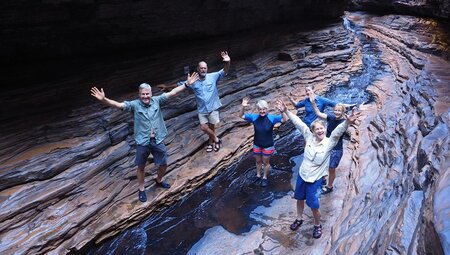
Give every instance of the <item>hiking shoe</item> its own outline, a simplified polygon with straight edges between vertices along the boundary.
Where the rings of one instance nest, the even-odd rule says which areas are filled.
[[[329,188],[331,187],[323,186],[321,190],[321,194],[324,194],[322,195],[327,194],[333,192],[333,187]]]
[[[313,237],[317,239],[321,237],[322,233],[322,226],[320,225],[318,226],[314,226],[313,235]]]
[[[146,202],[147,200],[145,189],[144,191],[139,190],[138,195],[140,201],[142,202]]]
[[[260,186],[262,187],[266,187],[268,183],[268,180],[264,178],[261,180]]]
[[[163,181],[159,182],[155,181],[157,186],[161,187],[165,189],[168,189],[172,186],[170,185],[166,182]]]
[[[290,229],[293,231],[295,231],[303,224],[303,220],[299,220],[297,219],[290,225]]]

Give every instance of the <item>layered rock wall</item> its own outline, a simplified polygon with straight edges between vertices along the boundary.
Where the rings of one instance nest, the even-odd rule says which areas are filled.
[[[448,210],[448,204],[437,198],[450,185],[446,176],[450,165],[449,156],[449,120],[448,75],[444,70],[449,68],[449,63],[441,58],[443,54],[436,56],[427,53],[430,45],[434,43],[434,48],[441,48],[448,52],[448,42],[444,36],[432,42],[433,35],[441,33],[428,24],[433,21],[409,17],[393,16],[366,18],[350,14],[349,19],[363,27],[363,34],[371,38],[377,39],[382,50],[381,58],[393,72],[369,87],[376,100],[376,106],[367,107],[357,136],[353,158],[354,163],[349,176],[349,184],[343,210],[343,214],[333,227],[331,253],[342,254],[368,253],[431,254],[439,254],[448,253],[448,230],[444,227],[447,221],[441,212]],[[414,32],[409,28],[414,23]],[[355,233],[360,233],[356,238]]]
[[[88,1],[1,1],[0,6],[0,36],[2,40],[0,47],[0,64],[4,64],[0,71],[0,82],[4,88],[0,96],[4,106],[0,111],[0,124],[14,122],[14,128],[24,129],[22,119],[26,118],[37,126],[48,124],[65,118],[66,113],[90,103],[85,93],[92,85],[103,86],[107,85],[109,96],[116,97],[135,91],[136,84],[147,82],[153,85],[180,78],[186,65],[194,67],[198,61],[206,60],[211,68],[221,64],[217,54],[222,50],[229,50],[234,58],[252,55],[281,41],[267,33],[274,24],[302,23],[319,22],[323,20],[337,18],[343,13],[346,1],[317,0],[313,1],[171,1],[166,2],[145,0],[133,1]],[[2,126],[2,131],[9,133],[7,126]],[[278,26],[278,30],[285,30],[284,26]]]
[[[346,180],[338,191],[342,200],[338,209],[330,202],[330,209],[337,215],[323,214],[325,230],[322,238],[315,243],[288,231],[286,242],[277,247],[281,254],[294,254],[316,252],[345,254],[390,253],[394,254],[413,253],[448,253],[448,204],[444,198],[448,187],[449,150],[448,130],[449,124],[448,71],[448,38],[434,20],[391,15],[380,17],[358,14],[347,14],[347,19],[361,27],[354,33],[339,23],[312,30],[277,34],[273,32],[252,40],[236,40],[236,47],[244,45],[248,48],[259,43],[272,46],[265,50],[244,58],[232,58],[232,72],[218,87],[224,105],[221,110],[222,122],[217,131],[222,138],[224,146],[219,153],[207,154],[204,150],[206,138],[199,129],[194,99],[191,94],[182,94],[163,108],[169,135],[166,141],[169,152],[169,172],[166,178],[173,186],[168,190],[157,189],[153,184],[155,173],[151,158],[147,170],[147,191],[149,202],[141,203],[137,201],[131,116],[119,111],[101,106],[94,100],[87,106],[64,108],[44,114],[25,116],[16,122],[2,123],[0,182],[0,254],[63,254],[78,251],[91,242],[99,242],[139,222],[145,217],[178,200],[231,164],[250,148],[252,139],[252,127],[242,122],[237,113],[243,96],[272,101],[294,90],[302,97],[304,84],[315,83],[319,94],[345,82],[362,68],[361,48],[366,47],[358,39],[359,33],[378,42],[381,60],[389,67],[380,71],[380,78],[369,88],[376,101],[362,107],[363,116],[357,126],[351,129],[353,133],[346,160],[350,170],[341,178]],[[131,83],[141,75],[145,76],[149,65],[143,64],[115,71],[109,85],[104,86],[107,92],[119,86],[118,80]],[[57,82],[50,92],[62,96],[77,77],[70,76],[68,81]],[[136,83],[133,88],[114,99],[134,99]],[[218,59],[217,43],[207,50],[207,57]],[[286,228],[289,220],[273,227]],[[83,96],[89,97],[87,85]],[[211,70],[221,67],[213,64]],[[263,39],[273,40],[265,44]],[[163,80],[168,84],[175,80]],[[155,94],[162,93],[155,88]]]
[[[0,210],[0,229],[2,244],[0,253],[27,254],[76,252],[90,242],[98,242],[138,223],[147,216],[176,201],[230,165],[249,149],[251,143],[252,127],[244,124],[237,114],[241,99],[247,95],[254,99],[263,98],[271,100],[296,89],[302,95],[304,84],[315,82],[319,91],[323,91],[331,80],[339,76],[339,80],[348,79],[350,64],[353,60],[352,56],[357,50],[344,27],[334,25],[320,28],[317,33],[302,31],[287,33],[272,32],[260,37],[237,41],[239,46],[249,47],[261,43],[261,39],[272,40],[273,47],[245,59],[234,59],[232,51],[232,69],[229,76],[218,85],[223,105],[221,110],[222,122],[217,131],[225,146],[218,153],[208,154],[204,151],[206,138],[198,128],[198,119],[193,94],[182,94],[163,107],[169,135],[165,141],[168,148],[169,160],[167,179],[173,186],[169,191],[154,187],[154,166],[150,158],[147,170],[147,191],[149,202],[141,203],[137,200],[132,127],[132,116],[117,110],[107,108],[92,100],[91,105],[68,112],[62,120],[14,130],[14,123],[3,124],[10,133],[2,140]],[[293,61],[282,61],[277,58],[281,52],[291,52],[300,51],[299,56],[292,55]],[[117,76],[134,75],[137,68],[123,69]],[[123,94],[118,100],[135,98],[136,92]],[[208,52],[214,52],[214,58],[220,58],[217,49],[208,48]],[[221,67],[212,65],[211,70]],[[154,94],[162,93],[155,88]],[[85,96],[89,97],[87,87]],[[46,116],[50,120],[55,116]]]
[[[443,18],[450,19],[450,1],[446,0],[410,0],[412,1],[396,0],[376,1],[370,0],[352,0],[351,8],[357,10],[373,11],[385,13],[391,13],[393,12],[405,14],[425,16],[428,17]]]

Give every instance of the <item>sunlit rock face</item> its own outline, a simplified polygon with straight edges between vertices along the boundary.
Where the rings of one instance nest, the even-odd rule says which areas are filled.
[[[167,191],[154,187],[155,169],[150,158],[146,180],[148,202],[143,204],[137,200],[132,127],[132,117],[128,114],[101,106],[94,99],[86,106],[57,107],[46,104],[46,115],[40,110],[30,116],[17,114],[20,118],[2,124],[2,139],[0,143],[0,254],[75,253],[90,242],[99,242],[122,231],[184,196],[231,164],[251,147],[253,128],[243,123],[237,114],[242,97],[249,96],[254,100],[265,99],[271,102],[293,90],[304,97],[304,84],[314,83],[319,94],[345,82],[362,68],[361,35],[376,41],[380,58],[386,64],[377,81],[368,87],[375,101],[361,107],[363,115],[358,124],[350,128],[352,139],[347,145],[340,182],[339,195],[329,200],[334,201],[323,213],[324,236],[316,241],[306,235],[289,232],[287,226],[295,217],[294,206],[270,213],[273,218],[266,231],[249,234],[249,247],[227,247],[227,251],[252,252],[257,249],[276,254],[324,254],[419,253],[449,253],[447,192],[449,185],[449,92],[448,31],[443,31],[437,21],[403,16],[374,16],[347,13],[346,18],[353,25],[346,28],[342,22],[300,31],[291,28],[287,31],[273,30],[225,41],[218,41],[204,47],[194,45],[172,53],[161,52],[153,57],[162,61],[166,67],[171,63],[180,71],[185,64],[195,65],[199,54],[210,63],[211,71],[220,68],[219,49],[226,45],[232,58],[232,71],[219,85],[223,106],[221,110],[222,122],[217,131],[222,138],[224,146],[219,153],[207,154],[204,150],[206,139],[199,129],[194,97],[190,94],[182,94],[163,108],[169,135],[165,142],[169,151],[169,172],[166,178],[173,187]],[[35,108],[42,104],[39,96],[64,100],[89,98],[88,85],[93,83],[115,92],[114,100],[132,99],[136,97],[138,81],[150,79],[153,69],[162,70],[158,62],[144,57],[125,63],[112,63],[89,67],[88,76],[83,72],[50,82],[42,94],[30,96],[25,89],[15,93],[36,101]],[[167,79],[162,80],[166,85],[184,78],[166,70]],[[226,235],[231,244],[236,238],[216,229],[213,235]],[[84,90],[70,94],[79,81]],[[18,98],[13,98],[14,105],[21,110]],[[118,93],[120,85],[126,87],[126,93]],[[190,56],[181,61],[183,54]],[[155,94],[162,93],[155,87]],[[203,251],[199,244],[195,249]],[[209,249],[220,246],[208,245]],[[311,228],[310,221],[305,226]]]
[[[395,11],[399,13],[409,14],[414,15],[421,15],[430,17],[443,18],[450,18],[450,0],[410,0],[406,1],[400,0],[387,0],[383,1],[371,0],[351,0],[352,6],[353,9],[368,10],[382,12],[390,12]]]

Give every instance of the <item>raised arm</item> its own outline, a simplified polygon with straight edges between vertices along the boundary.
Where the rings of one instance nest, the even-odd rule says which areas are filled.
[[[313,93],[312,92],[309,96],[310,101],[312,104],[315,114],[319,117],[326,120],[327,119],[327,115],[326,114],[321,112],[319,108],[318,108],[316,103],[315,100],[315,94]]]
[[[191,76],[188,72],[187,77],[187,79],[184,85],[178,86],[166,94],[167,97],[170,98],[174,96],[185,89],[186,87],[192,85],[196,80],[197,82],[198,78],[199,78],[198,73],[194,72]]]
[[[225,75],[227,75],[229,71],[231,60],[227,52],[228,51],[225,51],[221,52],[221,57],[223,58],[224,66],[224,71]]]
[[[290,92],[288,97],[292,105],[293,104],[295,107],[297,103],[294,99],[293,96],[294,95],[292,91]]]
[[[282,121],[283,123],[288,121],[289,119],[289,118],[285,112],[281,112],[282,117]]]
[[[243,119],[245,119],[245,107],[249,106],[248,105],[248,103],[250,99],[249,97],[245,97],[242,99],[242,103],[241,108],[239,112],[239,116]]]
[[[298,116],[287,110],[287,108],[285,104],[282,100],[278,99],[276,102],[276,108],[281,112],[286,114],[287,116],[293,123],[296,127],[304,136],[311,135],[313,135],[307,126]]]
[[[114,107],[119,109],[123,109],[125,105],[124,103],[121,103],[114,100],[108,99],[105,95],[103,88],[99,89],[95,87],[92,87],[91,90],[91,95],[97,99],[102,103],[111,107]]]
[[[356,104],[343,104],[346,109],[347,112],[349,110],[356,106],[358,105]]]

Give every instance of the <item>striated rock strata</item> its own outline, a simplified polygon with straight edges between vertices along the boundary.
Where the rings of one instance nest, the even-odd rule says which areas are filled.
[[[445,176],[449,166],[449,129],[450,119],[448,86],[449,78],[447,70],[450,66],[448,60],[443,59],[448,53],[449,36],[436,25],[436,21],[402,16],[367,17],[356,15],[348,15],[349,19],[363,27],[362,33],[371,38],[376,38],[382,53],[381,58],[389,67],[391,74],[385,76],[369,87],[375,98],[376,104],[366,108],[364,116],[360,124],[352,156],[354,164],[351,169],[342,214],[333,226],[330,251],[337,254],[359,253],[440,254],[444,251],[448,254],[448,229],[443,228],[443,222],[449,222],[441,212],[448,210],[448,205],[436,199],[450,184]],[[435,54],[429,54],[432,47]]]
[[[281,38],[273,47],[249,57],[233,60],[230,76],[220,83],[220,94],[224,105],[221,111],[223,121],[218,130],[224,144],[220,152],[207,155],[204,149],[206,138],[198,128],[194,99],[191,94],[182,94],[163,108],[170,136],[165,140],[169,150],[169,172],[166,177],[172,185],[172,189],[164,190],[154,187],[154,165],[150,164],[147,170],[147,191],[149,202],[143,204],[137,201],[131,116],[116,110],[103,107],[93,101],[91,105],[68,112],[63,120],[14,131],[14,125],[5,125],[10,135],[4,135],[1,143],[0,194],[0,254],[63,254],[77,251],[90,242],[99,242],[137,223],[144,218],[179,199],[214,176],[250,148],[252,137],[252,127],[243,123],[237,116],[240,100],[247,95],[255,99],[266,99],[270,101],[294,90],[304,96],[303,84],[314,83],[320,94],[348,80],[350,75],[362,69],[362,60],[360,35],[377,40],[381,60],[387,65],[386,70],[380,70],[380,78],[368,88],[376,101],[361,107],[363,116],[358,124],[351,128],[352,138],[348,145],[338,181],[340,187],[334,196],[324,201],[324,236],[315,242],[310,236],[286,231],[287,224],[294,219],[293,202],[289,213],[280,212],[264,230],[264,234],[248,234],[258,242],[247,242],[248,248],[239,247],[239,252],[252,252],[255,248],[274,254],[307,254],[427,253],[440,254],[449,252],[448,228],[449,220],[446,216],[449,209],[445,196],[449,186],[449,136],[448,59],[448,35],[439,29],[436,21],[403,16],[373,16],[349,13],[345,17],[358,28],[349,31],[340,23],[306,32],[297,32]],[[123,70],[120,76],[136,72],[137,68]],[[122,94],[120,99],[133,98],[136,93]]]
[[[249,216],[259,224],[247,233],[237,236],[219,226],[209,229],[201,240],[195,244],[189,254],[205,254],[227,252],[233,254],[449,254],[449,203],[444,201],[450,185],[448,175],[450,163],[449,144],[450,105],[448,84],[450,64],[447,59],[449,39],[433,20],[393,15],[380,17],[348,13],[349,28],[357,34],[376,41],[380,52],[380,59],[387,65],[380,71],[377,81],[370,85],[368,89],[376,102],[360,106],[363,115],[359,123],[349,128],[352,134],[350,142],[346,143],[344,156],[338,169],[334,192],[321,198],[322,223],[325,234],[318,240],[312,238],[312,226],[313,218],[310,211],[306,210],[306,221],[297,232],[289,231],[289,225],[296,217],[295,201],[289,196],[274,201],[269,208],[259,207]],[[356,68],[358,61],[352,61]],[[355,54],[356,59],[361,57]]]
[[[269,44],[273,48],[243,59],[232,59],[232,70],[228,78],[221,82],[219,88],[223,105],[221,112],[223,122],[217,130],[225,145],[218,153],[206,154],[205,147],[206,138],[199,129],[193,94],[182,94],[163,108],[169,133],[166,142],[169,151],[169,164],[167,178],[173,187],[168,191],[154,188],[154,164],[149,164],[147,171],[147,190],[149,202],[142,204],[137,200],[131,116],[120,111],[104,107],[94,100],[87,106],[68,112],[63,120],[51,122],[54,117],[38,115],[48,121],[44,124],[20,129],[21,125],[14,122],[3,124],[9,132],[1,142],[0,196],[2,205],[0,211],[0,229],[2,244],[0,252],[21,254],[30,253],[65,253],[80,249],[89,242],[98,242],[119,232],[137,223],[148,215],[156,212],[165,205],[173,203],[232,163],[249,148],[251,143],[252,127],[246,124],[236,115],[240,106],[240,100],[247,95],[255,99],[262,98],[272,100],[295,89],[303,93],[302,85],[314,81],[320,90],[324,90],[333,77],[339,76],[341,81],[348,78],[353,54],[358,54],[352,38],[344,27],[334,25],[322,29],[317,32],[273,33],[234,45],[248,48],[255,44],[256,40],[278,38]],[[303,57],[292,55],[293,61],[281,61],[277,59],[280,52],[293,52],[297,50],[302,51]],[[146,75],[140,68],[135,67],[121,71],[110,79],[134,74],[139,70]],[[115,99],[134,98],[137,94],[136,88],[138,84],[133,84],[133,93],[125,94]],[[215,59],[219,58],[217,48],[207,48],[207,53],[214,54]],[[112,85],[103,85],[108,93],[109,87],[117,86],[117,81],[111,80]],[[211,70],[218,67],[211,64]],[[85,96],[89,97],[87,87]],[[155,88],[155,94],[161,93]]]
[[[388,12],[391,13],[393,12],[405,14],[426,16],[428,17],[443,18],[450,19],[450,0],[410,0],[406,1],[402,0],[386,0],[382,1],[366,0],[351,0],[351,8],[356,9],[368,11],[375,11],[384,13]]]

